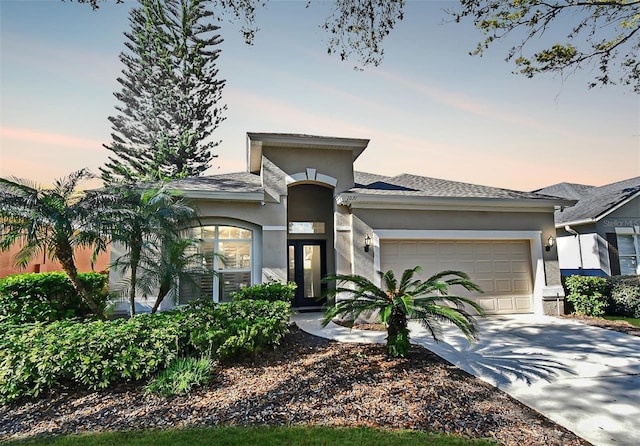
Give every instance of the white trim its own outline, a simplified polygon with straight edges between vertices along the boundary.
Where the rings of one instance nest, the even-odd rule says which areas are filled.
[[[505,231],[489,230],[485,231],[479,230],[402,230],[382,229],[373,231],[374,266],[376,273],[381,267],[380,239],[397,239],[454,240],[529,240],[533,280],[533,306],[535,314],[543,314],[543,294],[546,284],[541,236],[543,231]],[[373,283],[380,286],[380,279],[377,273]]]
[[[264,231],[287,231],[287,226],[263,226],[262,229]]]
[[[286,176],[285,181],[287,186],[300,182],[311,182],[324,184],[335,188],[338,182],[337,179],[328,175],[320,173],[314,168],[306,168],[306,172],[300,172],[289,175]]]
[[[497,239],[532,239],[537,238],[540,243],[541,231],[519,231],[497,230],[392,230],[386,230],[374,230],[374,234],[383,239]]]
[[[264,201],[264,192],[229,192],[192,190],[181,190],[181,196],[185,198],[196,199],[205,199],[231,201]]]
[[[542,199],[518,199],[459,197],[407,196],[349,193],[341,193],[336,196],[336,204],[348,206],[352,209],[409,209],[432,210],[477,211],[521,212],[524,208],[529,212],[549,212],[558,205],[557,201]]]

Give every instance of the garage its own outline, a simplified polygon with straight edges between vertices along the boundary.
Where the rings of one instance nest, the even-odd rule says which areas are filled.
[[[458,270],[466,272],[476,284],[480,286],[485,293],[470,293],[460,288],[454,289],[456,294],[472,297],[489,314],[533,313],[533,278],[531,262],[531,252],[528,240],[426,240],[422,239],[406,240],[380,239],[380,264],[382,272],[391,269],[399,276],[404,270],[418,265],[423,268],[422,278],[426,278],[435,273],[447,270]]]

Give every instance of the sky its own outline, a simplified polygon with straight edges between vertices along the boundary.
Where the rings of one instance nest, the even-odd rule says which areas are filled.
[[[354,64],[326,54],[327,36],[320,27],[329,12],[330,3],[313,3],[305,9],[306,1],[272,1],[257,13],[258,31],[253,46],[246,45],[237,24],[221,22],[222,51],[217,63],[219,78],[227,80],[221,102],[227,106],[226,119],[213,134],[220,141],[210,174],[246,171],[246,132],[292,133],[370,139],[369,146],[354,165],[357,170],[391,176],[406,173],[526,191],[565,181],[598,186],[640,175],[640,97],[624,86],[587,88],[592,72],[578,72],[568,77],[545,75],[529,79],[512,73],[514,66],[504,60],[509,44],[494,45],[481,57],[468,55],[484,36],[469,23],[449,24],[443,10],[456,5],[455,1],[407,1],[405,16],[384,42],[385,57],[381,65],[354,71]],[[111,141],[108,117],[116,114],[114,92],[121,90],[116,80],[122,69],[118,56],[124,49],[124,32],[129,30],[128,13],[136,2],[105,2],[97,12],[85,5],[54,0],[0,0],[0,177],[27,178],[45,185],[85,166],[96,173],[111,153],[101,146]]]

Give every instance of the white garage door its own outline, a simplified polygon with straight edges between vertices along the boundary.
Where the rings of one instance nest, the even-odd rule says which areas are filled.
[[[392,269],[399,278],[405,269],[412,268],[418,265],[424,269],[421,278],[426,278],[436,273],[446,270],[458,270],[466,272],[476,284],[480,286],[485,293],[469,293],[460,287],[451,288],[451,294],[473,297],[489,314],[512,313],[533,313],[532,295],[533,291],[530,248],[528,240],[508,240],[504,241],[484,240],[380,240],[381,256],[381,271]]]

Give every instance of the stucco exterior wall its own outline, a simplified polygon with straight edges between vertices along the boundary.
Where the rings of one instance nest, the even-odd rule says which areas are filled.
[[[290,175],[306,171],[307,168],[315,169],[318,173],[326,175],[336,179],[335,192],[338,193],[349,189],[353,187],[354,181],[352,159],[353,155],[351,151],[328,150],[318,149],[305,149],[302,151],[299,149],[284,147],[263,147],[263,155],[285,172]],[[300,156],[302,152],[305,156]]]

